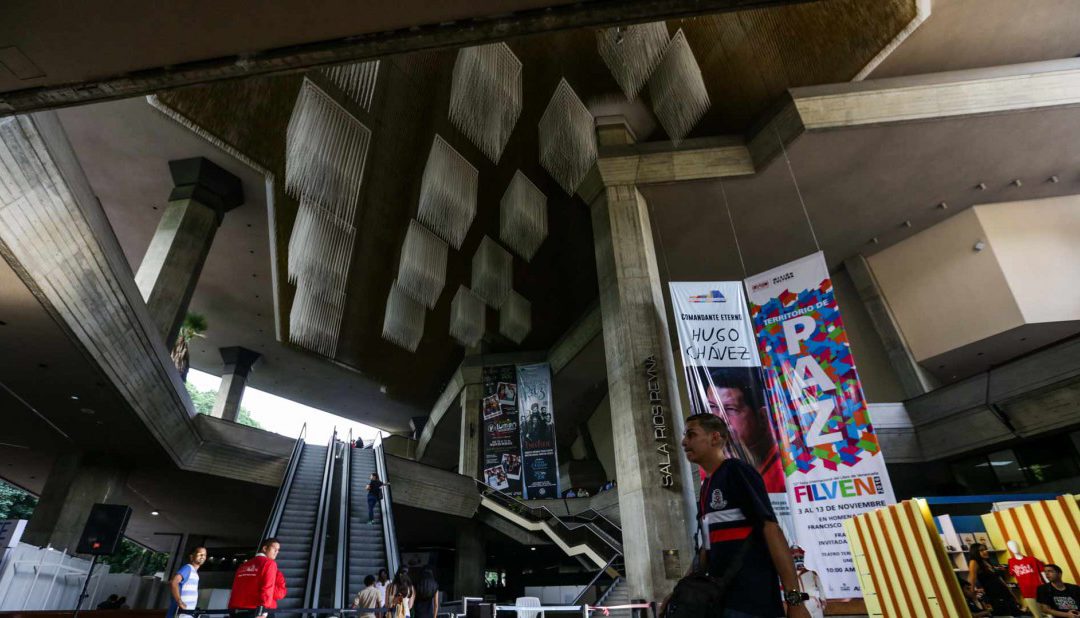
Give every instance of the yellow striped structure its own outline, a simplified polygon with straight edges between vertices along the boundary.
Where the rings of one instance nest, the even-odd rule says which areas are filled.
[[[915,499],[848,519],[844,526],[869,616],[905,618],[971,618],[954,571],[925,500]]]
[[[1033,556],[1044,562],[1056,564],[1063,569],[1063,580],[1074,583],[1080,580],[1080,495],[1061,495],[1057,499],[1030,503],[1013,508],[983,515],[982,519],[994,548],[1004,549],[1008,540],[1015,540],[1020,543],[1025,554]]]

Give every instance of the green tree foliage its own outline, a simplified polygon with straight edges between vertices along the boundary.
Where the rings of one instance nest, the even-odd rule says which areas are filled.
[[[11,519],[30,519],[38,500],[33,495],[23,490],[8,484],[0,479],[0,520]]]
[[[136,543],[125,537],[121,541],[118,551],[112,555],[103,557],[102,561],[110,566],[110,573],[131,573],[141,575],[151,575],[165,568],[168,558],[168,554],[161,552],[155,552]]]
[[[184,382],[197,413],[202,414],[211,414],[217,396],[216,392],[199,390],[189,382]],[[260,429],[264,429],[257,421],[252,418],[249,410],[241,406],[237,419],[238,423]]]

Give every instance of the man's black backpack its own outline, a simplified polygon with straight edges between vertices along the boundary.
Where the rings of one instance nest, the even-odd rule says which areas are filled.
[[[667,602],[663,618],[720,618],[724,611],[728,589],[732,581],[741,569],[743,560],[752,541],[752,534],[742,544],[724,574],[719,577],[713,577],[701,571],[691,573],[678,582]]]

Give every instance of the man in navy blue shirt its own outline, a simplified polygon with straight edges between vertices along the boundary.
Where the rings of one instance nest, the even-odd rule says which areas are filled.
[[[708,566],[708,575],[719,578],[733,572],[725,599],[724,618],[774,618],[785,615],[781,597],[781,584],[789,618],[809,618],[802,596],[787,540],[777,523],[761,475],[747,462],[725,456],[724,448],[731,435],[721,417],[710,414],[696,414],[687,419],[682,445],[688,460],[701,466],[707,476],[703,481],[698,503],[701,547],[700,564]]]

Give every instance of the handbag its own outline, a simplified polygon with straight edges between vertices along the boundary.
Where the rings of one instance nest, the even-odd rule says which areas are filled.
[[[719,577],[710,576],[701,568],[678,581],[665,606],[665,610],[661,618],[720,618],[723,614],[728,590],[733,580],[740,570],[753,538],[753,530],[739,547],[724,573]],[[695,543],[695,553],[699,555],[699,543]],[[699,532],[701,527],[699,518]]]

